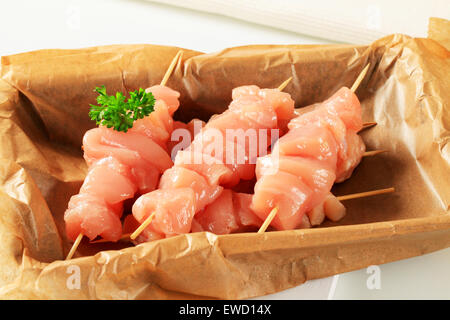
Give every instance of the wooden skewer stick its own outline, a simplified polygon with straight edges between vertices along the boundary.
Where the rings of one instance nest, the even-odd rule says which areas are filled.
[[[294,78],[290,77],[282,83],[278,88],[279,91],[283,91],[284,89],[289,83],[289,82]]]
[[[390,193],[395,191],[395,188],[391,187],[391,188],[382,189],[365,192],[358,193],[341,196],[336,197],[340,201],[341,201],[359,198],[373,196],[383,194]],[[278,211],[278,207],[274,207],[266,218],[263,224],[259,230],[258,233],[264,233],[276,215]]]
[[[70,260],[73,256],[77,249],[84,235],[82,234],[84,233],[80,233],[73,244],[70,251],[69,252],[66,258],[66,260]]]
[[[364,69],[361,72],[358,76],[354,83],[353,84],[350,90],[353,92],[355,92],[360,84],[364,78],[370,66],[370,63],[368,63]]]
[[[358,193],[341,196],[339,196],[336,198],[340,201],[348,200],[353,199],[364,197],[366,197],[383,194],[395,192],[395,188],[393,187],[389,188],[388,188],[376,190],[365,192]]]
[[[160,85],[164,86],[168,80],[172,73],[179,60],[181,59],[183,51],[181,50],[179,51],[178,51],[174,58],[172,60],[160,84]],[[78,247],[83,237],[83,233],[80,233],[73,244],[70,251],[66,258],[66,260],[70,260]],[[96,244],[99,241],[95,241]]]
[[[270,213],[257,233],[264,233],[267,228],[277,213],[279,208],[275,207]],[[129,237],[133,240],[146,228],[153,218],[154,213],[147,218],[145,222]],[[351,90],[354,92],[361,82],[366,74],[370,65],[370,62],[363,70],[358,77],[353,85]],[[282,83],[278,88],[281,92],[289,83],[293,79],[290,77]],[[374,151],[380,153],[385,151]],[[369,151],[368,155],[372,155]]]
[[[180,50],[176,55],[169,66],[160,84],[161,85],[165,85],[166,83],[173,71],[178,62],[182,59],[182,50]],[[141,232],[150,224],[156,212],[154,212],[133,232],[130,236],[131,240],[133,240],[138,237]]]
[[[387,152],[387,150],[375,150],[371,151],[368,151],[364,152],[363,157],[373,156],[376,155]]]
[[[260,228],[257,233],[264,233],[278,212],[278,207],[276,207],[272,209],[268,216],[265,220],[263,224]]]
[[[133,240],[135,240],[145,229],[152,221],[155,215],[156,215],[156,211],[155,211],[148,217],[147,217],[145,221],[130,235],[130,239]]]
[[[270,213],[259,230],[258,233],[264,233],[267,228],[270,224],[277,213],[278,211],[278,207],[275,207]],[[136,230],[130,238],[133,240],[140,234],[151,221],[153,218],[154,212],[150,217],[149,216],[145,222]],[[376,150],[372,151],[364,152],[363,157],[370,156],[371,156],[382,153],[387,152],[387,150]],[[384,191],[388,190],[389,189],[384,189],[382,190],[378,190],[382,192],[380,193],[385,193]],[[373,194],[363,193],[361,194],[368,194],[367,196],[371,195]],[[146,224],[144,228],[140,229],[144,224]],[[138,234],[134,236],[134,239],[132,236],[137,233]],[[353,195],[348,195],[351,196],[355,196]],[[358,195],[360,194],[356,194],[354,195]],[[394,188],[389,188],[392,189]]]

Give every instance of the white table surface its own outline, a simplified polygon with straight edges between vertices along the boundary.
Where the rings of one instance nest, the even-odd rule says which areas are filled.
[[[51,1],[14,0],[2,2],[2,19],[0,19],[0,55],[4,55],[45,48],[76,48],[99,45],[116,44],[146,43],[177,46],[207,52],[217,51],[227,47],[250,44],[294,44],[331,43],[323,40],[239,21],[234,19],[136,0],[73,0]],[[450,299],[450,248],[429,254],[383,265],[378,268],[380,284],[379,288],[368,289],[367,281],[374,274],[368,274],[366,269],[355,271],[324,279],[310,281],[305,284],[264,298],[279,299]]]

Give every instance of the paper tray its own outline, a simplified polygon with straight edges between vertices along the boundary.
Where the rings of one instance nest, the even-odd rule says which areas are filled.
[[[2,57],[0,88],[0,264],[0,298],[49,299],[145,299],[214,298],[237,299],[259,296],[293,287],[305,281],[432,252],[450,246],[449,184],[450,164],[449,130],[450,126],[450,61],[443,30],[450,34],[447,21],[434,20],[432,25],[439,28],[436,39],[415,39],[402,35],[391,35],[368,46],[338,45],[309,46],[299,45],[284,46],[266,45],[229,48],[213,55],[185,50],[183,62],[178,65],[167,85],[181,92],[181,107],[175,116],[183,121],[196,117],[206,120],[213,114],[224,111],[231,99],[231,88],[246,84],[256,84],[262,87],[276,87],[291,75],[293,80],[286,89],[300,107],[325,99],[343,85],[350,86],[363,67],[370,61],[370,70],[357,92],[362,104],[364,121],[376,121],[379,125],[362,133],[368,150],[385,149],[388,153],[364,159],[348,181],[335,187],[334,192],[338,195],[394,186],[396,193],[345,202],[349,214],[339,223],[326,222],[319,228],[258,234],[249,233],[218,236],[208,233],[189,234],[132,247],[128,244],[91,244],[83,242],[78,251],[79,259],[61,261],[72,244],[65,239],[63,216],[70,196],[78,192],[87,170],[80,147],[83,132],[96,125],[88,119],[88,108],[95,98],[94,87],[104,84],[111,91],[128,91],[158,83],[178,48],[147,45],[108,46],[74,50],[44,50]]]

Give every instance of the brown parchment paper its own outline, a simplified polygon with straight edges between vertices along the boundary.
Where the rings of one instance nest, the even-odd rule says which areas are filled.
[[[365,121],[376,121],[378,125],[361,133],[369,150],[386,148],[389,152],[375,157],[365,158],[348,181],[335,187],[337,195],[395,186],[396,193],[346,202],[349,214],[339,223],[326,222],[319,228],[258,234],[249,233],[218,236],[208,233],[189,234],[137,246],[126,244],[81,244],[75,259],[62,261],[71,244],[65,239],[63,214],[70,196],[78,192],[87,170],[80,147],[84,132],[95,125],[87,117],[89,104],[95,101],[94,87],[104,84],[111,91],[128,91],[158,83],[178,48],[148,45],[108,46],[74,50],[44,50],[2,57],[0,89],[0,299],[185,299],[208,298],[237,299],[259,296],[290,288],[305,281],[432,252],[450,246],[450,143],[450,54],[446,46],[450,37],[448,22],[432,20],[428,39],[417,39],[402,35],[390,35],[368,46],[348,45],[265,45],[230,48],[211,55],[185,50],[183,61],[178,65],[167,85],[181,92],[181,107],[175,116],[183,121],[196,117],[206,120],[213,114],[224,111],[231,99],[231,88],[246,84],[256,84],[262,87],[276,87],[291,75],[294,79],[285,90],[291,94],[299,107],[323,100],[343,85],[349,86],[367,63],[372,63],[369,72],[357,91],[363,106]],[[80,288],[73,287],[73,275],[80,275]]]

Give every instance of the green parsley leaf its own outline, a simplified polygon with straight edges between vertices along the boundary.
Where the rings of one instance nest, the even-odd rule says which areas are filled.
[[[132,127],[135,120],[141,119],[148,115],[154,111],[155,98],[151,92],[147,93],[141,88],[132,92],[128,92],[130,97],[127,99],[121,92],[117,92],[115,96],[110,96],[107,94],[105,86],[100,87],[96,87],[94,91],[98,93],[97,101],[98,105],[94,105],[90,104],[90,108],[89,115],[90,119],[96,121],[96,125],[103,125],[109,128],[113,128],[118,131],[126,132]]]

